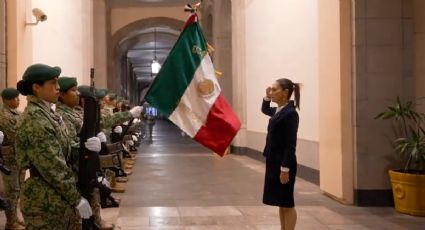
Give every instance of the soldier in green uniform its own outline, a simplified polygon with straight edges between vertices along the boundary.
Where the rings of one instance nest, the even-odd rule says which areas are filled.
[[[68,160],[68,165],[71,165],[77,178],[78,176],[78,167],[79,145],[79,139],[77,134],[79,134],[83,123],[83,113],[82,113],[75,109],[78,105],[80,100],[79,93],[77,87],[78,83],[76,78],[63,76],[58,79],[58,81],[60,88],[60,92],[59,101],[57,104],[57,111],[62,117],[64,122],[68,129],[69,133],[69,138],[74,141],[75,145],[73,145],[71,156]],[[91,206],[94,214],[96,223],[100,226],[102,230],[112,230],[114,226],[102,220],[100,214],[100,199],[99,190],[96,188],[93,194],[93,201],[91,202]],[[105,134],[99,132],[98,136],[100,140],[106,142]]]
[[[17,162],[20,169],[30,169],[30,178],[23,183],[20,194],[21,200],[21,208],[25,221],[27,230],[38,229],[60,230],[69,228],[70,216],[77,211],[82,218],[88,218],[92,215],[92,211],[87,200],[81,197],[76,186],[76,179],[70,167],[67,166],[65,158],[71,149],[70,141],[67,137],[68,132],[60,116],[51,109],[53,103],[56,103],[59,95],[58,86],[58,77],[62,70],[58,67],[52,67],[42,64],[36,64],[28,67],[24,73],[22,80],[18,82],[17,87],[21,94],[27,96],[28,104],[18,123],[15,143]],[[100,151],[100,139],[92,136],[85,144],[86,148],[92,151]]]
[[[142,111],[142,107],[141,106],[137,106],[133,107],[130,111],[114,113],[110,113],[109,110],[106,110],[102,107],[104,107],[105,103],[104,99],[108,92],[107,89],[97,89],[96,91],[96,95],[101,101],[101,119],[100,123],[101,129],[109,129],[114,126],[122,123],[131,119],[132,118],[140,117]],[[77,89],[81,92],[79,93],[88,91],[90,87],[86,85],[80,85]]]
[[[6,220],[5,229],[24,229],[25,224],[20,220],[18,219],[17,212],[17,206],[21,184],[24,181],[25,171],[19,170],[17,165],[14,147],[16,130],[16,124],[20,114],[16,109],[19,107],[19,90],[12,88],[6,88],[1,93],[3,104],[0,109],[0,130],[2,130],[5,135],[1,148],[1,152],[3,157],[4,163],[11,171],[10,176],[2,175],[3,183],[5,187],[5,197],[9,207],[5,210]]]

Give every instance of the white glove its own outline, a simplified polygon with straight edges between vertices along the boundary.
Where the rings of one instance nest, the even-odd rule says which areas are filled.
[[[133,146],[134,144],[135,143],[131,140],[129,140],[125,142],[130,146]]]
[[[92,215],[92,210],[89,203],[86,199],[82,197],[80,201],[76,207],[79,213],[81,218],[85,219],[89,219]]]
[[[127,121],[122,124],[126,126],[130,123],[128,121]]]
[[[137,106],[133,107],[132,110],[131,108],[129,112],[130,112],[133,118],[141,117],[140,116],[143,108],[140,106]]]
[[[103,132],[99,132],[97,135],[97,136],[100,140],[100,142],[107,142],[107,140],[106,136]]]
[[[101,142],[99,138],[97,137],[92,137],[88,139],[87,140],[85,143],[85,147],[89,150],[97,153],[100,152],[101,148]]]
[[[134,135],[132,135],[132,140],[136,142],[138,140],[136,136]]]
[[[103,177],[98,177],[98,182],[103,184],[104,185],[109,188],[110,186],[110,182]]]
[[[120,126],[116,126],[113,131],[115,132],[113,133],[118,133],[118,134],[122,133],[122,127]]]
[[[2,144],[4,139],[4,135],[2,131],[0,131],[0,146]]]
[[[141,120],[137,118],[136,117],[135,122],[136,124],[141,122]]]

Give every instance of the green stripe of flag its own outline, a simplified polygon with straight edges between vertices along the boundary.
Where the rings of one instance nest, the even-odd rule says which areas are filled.
[[[207,46],[198,23],[191,23],[182,33],[164,63],[161,69],[148,92],[145,98],[148,103],[159,110],[163,115],[170,116],[177,106],[186,89],[192,80],[196,71],[207,51]]]

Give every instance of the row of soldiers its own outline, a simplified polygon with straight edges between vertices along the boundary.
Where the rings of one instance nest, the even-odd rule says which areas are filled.
[[[109,224],[102,220],[100,213],[100,207],[116,206],[119,201],[110,195],[110,191],[123,192],[123,188],[119,188],[117,181],[123,182],[127,181],[126,175],[132,173],[125,170],[134,164],[134,155],[128,154],[127,166],[121,163],[122,155],[111,155],[108,151],[104,152],[104,146],[112,141],[120,143],[114,152],[129,152],[128,147],[133,150],[138,137],[134,136],[127,138],[123,146],[123,134],[130,126],[130,122],[134,126],[142,123],[140,119],[142,111],[142,106],[129,107],[128,102],[122,101],[118,103],[114,94],[108,94],[106,89],[97,89],[96,94],[102,105],[100,121],[101,132],[84,142],[84,146],[80,146],[79,134],[83,124],[84,113],[82,107],[83,101],[80,96],[87,96],[91,93],[89,86],[79,86],[76,78],[61,76],[61,68],[41,64],[36,64],[28,67],[17,85],[17,89],[11,88],[4,89],[1,93],[3,104],[0,113],[0,140],[2,147],[2,155],[4,162],[11,170],[11,174],[7,176],[3,175],[3,181],[5,189],[5,196],[8,206],[5,211],[7,220],[6,229],[81,229],[81,219],[94,218],[98,226],[102,229],[113,229],[113,225]],[[114,162],[109,165],[103,165],[103,170],[98,175],[96,188],[93,192],[93,198],[90,202],[83,197],[77,187],[80,148],[84,148],[90,151],[101,154],[105,162]],[[27,106],[22,114],[17,111],[19,104],[19,94],[26,96]],[[24,220],[20,220],[17,216],[17,205],[19,199]],[[113,157],[117,158],[120,164],[116,166],[116,160],[107,160]],[[28,169],[30,176],[25,179],[25,173]]]

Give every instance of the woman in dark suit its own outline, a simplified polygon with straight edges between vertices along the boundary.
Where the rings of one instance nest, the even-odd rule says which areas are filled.
[[[266,144],[263,154],[266,159],[266,170],[264,187],[263,202],[265,204],[279,207],[279,212],[281,227],[282,230],[291,230],[295,228],[297,217],[296,211],[294,207],[294,187],[297,169],[296,150],[297,134],[299,121],[299,117],[296,108],[299,109],[300,91],[299,84],[295,84],[291,80],[282,78],[274,82],[272,86],[267,88],[266,95],[262,103],[262,112],[271,117],[268,124]],[[271,102],[276,103],[278,107],[270,107]],[[289,100],[294,93],[295,101]]]

